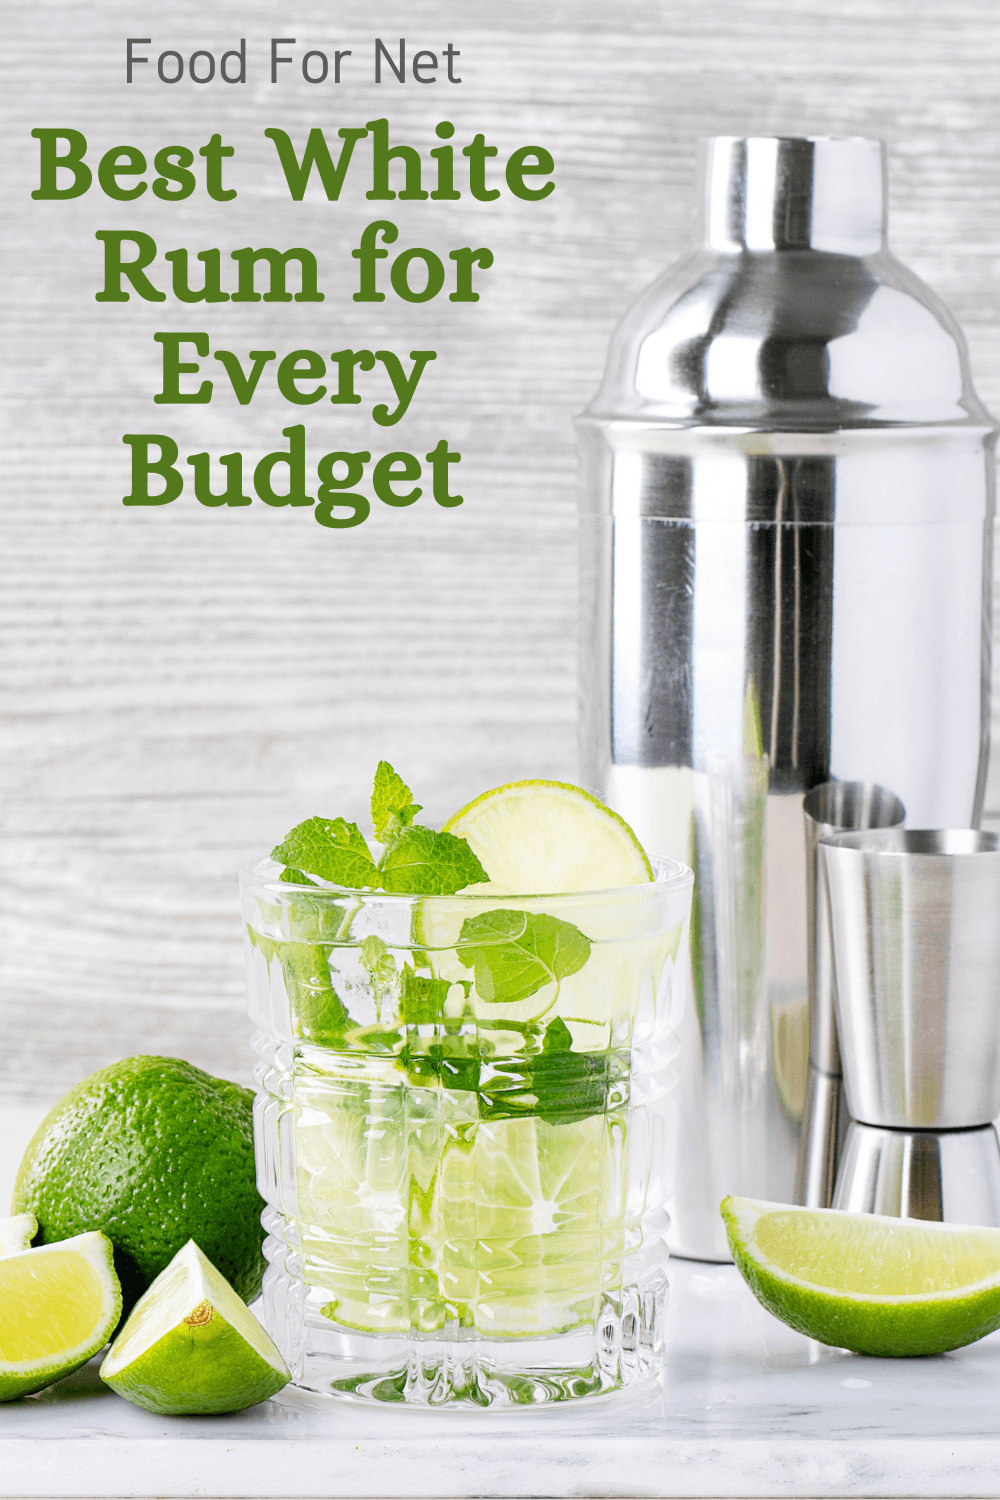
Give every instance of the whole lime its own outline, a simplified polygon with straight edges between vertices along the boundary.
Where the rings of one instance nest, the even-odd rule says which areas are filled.
[[[125,1314],[189,1239],[193,1239],[246,1303],[258,1294],[264,1269],[260,1215],[263,1205],[255,1184],[251,1092],[229,1081],[215,1078],[183,1060],[141,1055],[112,1064],[83,1079],[50,1111],[27,1147],[15,1181],[12,1211],[34,1213],[39,1225],[38,1242],[52,1243],[92,1230],[100,1230],[112,1241]]]

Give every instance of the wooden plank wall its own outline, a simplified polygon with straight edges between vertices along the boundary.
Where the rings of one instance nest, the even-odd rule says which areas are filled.
[[[550,0],[300,3],[172,0],[141,10],[120,0],[39,0],[3,14],[3,298],[3,836],[0,1033],[0,1103],[47,1103],[88,1070],[133,1051],[165,1051],[245,1079],[248,1056],[234,870],[314,811],[360,816],[374,762],[388,756],[412,781],[432,820],[500,779],[575,775],[575,456],[571,420],[595,388],[609,334],[625,306],[687,242],[695,138],[708,133],[880,134],[890,142],[894,248],[941,292],[966,327],[980,393],[1000,412],[1000,14],[988,0]],[[323,531],[306,511],[202,509],[187,497],[164,509],[126,510],[126,431],[169,431],[186,451],[266,453],[292,415],[267,382],[245,411],[222,389],[210,406],[157,408],[157,330],[206,329],[216,349],[437,349],[409,415],[379,439],[364,406],[304,410],[312,448],[404,447],[420,454],[444,436],[462,451],[463,508],[385,509],[354,531]],[[483,130],[504,156],[521,144],[545,144],[557,159],[558,192],[542,203],[393,203],[401,244],[490,246],[496,256],[478,304],[355,305],[352,245],[385,206],[367,203],[360,173],[337,202],[288,200],[262,129],[358,124],[388,113],[394,139],[428,150],[438,119],[453,120],[458,143]],[[143,227],[163,249],[305,244],[319,252],[328,296],[324,305],[99,305],[96,229]],[[233,202],[114,203],[94,193],[67,203],[34,203],[37,125],[82,129],[94,155],[114,145],[202,144],[215,130],[236,147]],[[269,84],[266,40],[277,28],[307,46],[371,56],[374,36],[461,51],[461,86],[354,82],[312,88],[289,68]],[[124,37],[139,29],[162,48],[225,50],[245,34],[253,75],[245,87],[124,81]],[[1000,816],[1000,779],[992,777],[989,808]]]

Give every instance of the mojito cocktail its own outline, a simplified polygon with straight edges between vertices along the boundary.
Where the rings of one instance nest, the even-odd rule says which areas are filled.
[[[591,891],[510,892],[513,870],[474,828],[468,842],[483,851],[482,878],[454,893],[416,894],[327,884],[288,863],[261,861],[244,876],[244,911],[258,1067],[257,1144],[260,1189],[268,1203],[264,1298],[268,1326],[299,1384],[340,1394],[414,1403],[532,1403],[598,1393],[657,1373],[662,1351],[671,1124],[667,1098],[692,884],[690,870],[667,860],[632,872],[634,883]],[[554,830],[543,800],[587,796],[569,788],[533,795],[542,846]],[[315,828],[275,854],[314,857]]]

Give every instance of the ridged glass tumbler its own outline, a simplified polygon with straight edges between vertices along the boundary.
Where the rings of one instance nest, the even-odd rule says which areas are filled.
[[[245,871],[242,884],[251,1016],[256,1023],[256,1143],[259,1190],[266,1200],[265,1320],[297,1383],[320,1392],[414,1405],[532,1404],[598,1394],[655,1376],[662,1363],[666,1284],[666,1232],[674,1131],[670,1104],[693,878],[679,862],[658,861],[652,883],[593,893],[511,898],[492,893],[420,898],[288,884],[268,860]]]

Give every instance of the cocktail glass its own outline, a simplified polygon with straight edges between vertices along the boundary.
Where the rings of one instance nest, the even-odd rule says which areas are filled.
[[[661,859],[652,882],[608,891],[540,896],[501,896],[492,891],[423,898],[289,884],[270,860],[253,865],[242,878],[251,1016],[257,1024],[256,1150],[266,1230],[265,1319],[298,1384],[317,1390],[376,1400],[430,1405],[550,1402],[597,1394],[655,1376],[662,1362],[673,1125],[669,1097],[694,877],[683,864]]]

